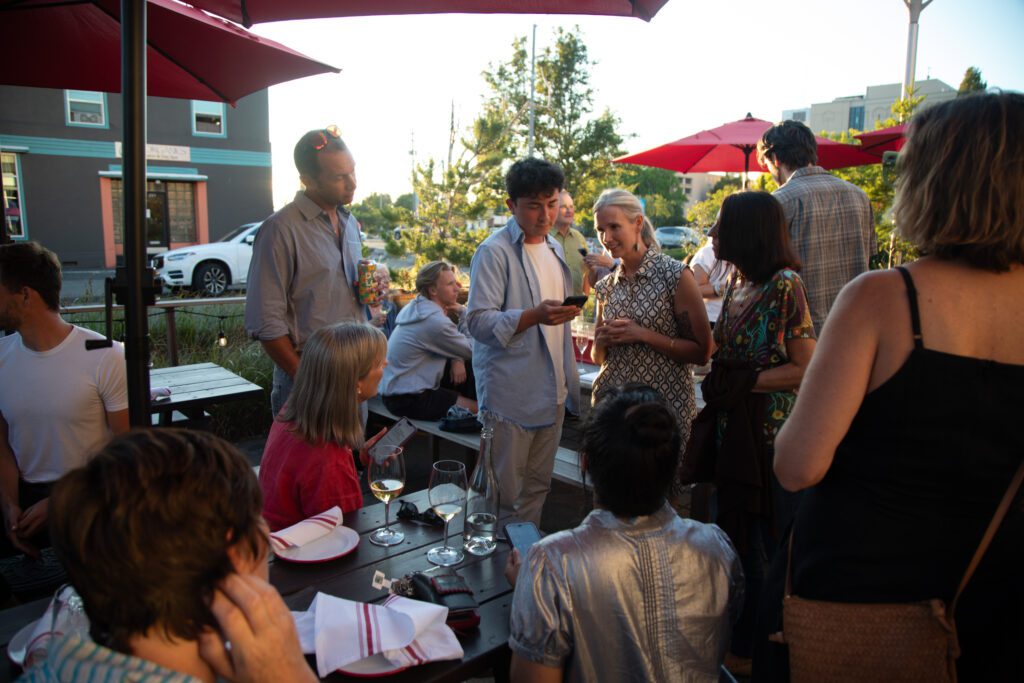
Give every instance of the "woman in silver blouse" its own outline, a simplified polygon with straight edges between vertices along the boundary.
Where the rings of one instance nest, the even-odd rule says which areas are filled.
[[[505,574],[516,587],[512,607],[510,645],[513,653],[511,673],[512,681],[717,681],[733,623],[742,604],[742,571],[735,551],[719,527],[679,517],[665,498],[674,479],[680,448],[680,434],[676,419],[657,392],[646,386],[633,384],[611,389],[592,411],[584,427],[581,451],[584,469],[593,482],[595,508],[576,529],[554,533],[532,545],[524,562],[514,550]]]

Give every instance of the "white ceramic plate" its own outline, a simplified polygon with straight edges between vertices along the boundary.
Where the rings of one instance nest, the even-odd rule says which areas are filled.
[[[396,666],[387,660],[383,654],[379,653],[375,655],[347,665],[338,669],[339,672],[352,676],[359,677],[374,677],[390,675],[404,670],[408,667],[400,666]]]
[[[282,560],[299,563],[313,563],[329,561],[348,554],[358,546],[359,536],[353,529],[343,526],[338,526],[331,532],[311,542],[299,547],[279,551],[275,550],[275,555]]]
[[[21,668],[24,663],[27,648],[31,634],[38,621],[33,621],[17,632],[10,641],[7,647],[8,659]]]

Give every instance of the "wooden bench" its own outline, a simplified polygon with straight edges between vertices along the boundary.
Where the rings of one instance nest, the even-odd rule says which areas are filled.
[[[431,447],[435,462],[439,458],[438,438],[461,446],[475,452],[479,452],[479,433],[458,433],[441,430],[438,421],[410,420],[417,430],[427,434],[432,440]],[[583,480],[579,465],[578,452],[561,446],[556,453],[553,474],[554,478],[569,484],[582,485]],[[378,395],[366,402],[369,412],[392,421],[400,419],[388,410],[383,404]]]

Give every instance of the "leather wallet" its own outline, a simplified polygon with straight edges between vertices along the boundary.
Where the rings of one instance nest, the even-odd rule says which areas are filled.
[[[418,572],[411,575],[410,580],[413,596],[419,599],[448,607],[447,626],[458,632],[469,630],[478,626],[480,619],[477,610],[479,606],[473,595],[472,591],[463,577],[450,568],[442,571]]]

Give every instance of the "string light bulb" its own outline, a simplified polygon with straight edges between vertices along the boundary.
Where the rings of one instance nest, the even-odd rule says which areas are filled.
[[[224,348],[228,346],[228,339],[223,330],[224,317],[219,317],[219,332],[217,338],[217,347]]]

